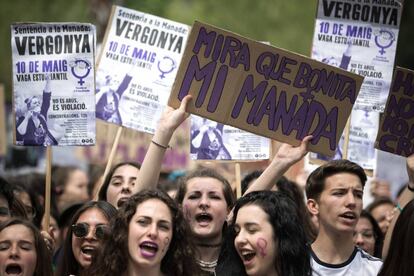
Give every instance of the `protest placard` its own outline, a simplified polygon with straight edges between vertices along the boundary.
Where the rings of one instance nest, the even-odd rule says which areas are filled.
[[[383,112],[391,82],[402,10],[403,0],[389,0],[385,1],[373,0],[358,1],[350,0],[319,0],[314,31],[313,44],[311,57],[326,63],[358,74],[365,77],[363,84],[355,105],[359,109],[366,109]]]
[[[61,146],[70,145],[93,145],[95,141],[95,101],[94,97],[95,85],[95,28],[92,24],[76,23],[23,23],[11,25],[11,40],[13,60],[13,80],[14,108],[16,124],[15,133],[15,144],[19,145],[42,146],[57,145]]]
[[[394,74],[393,80],[385,111],[381,117],[380,126],[376,140],[375,145],[376,148],[384,151],[407,157],[413,153],[414,153],[414,102],[413,98],[414,92],[414,71],[400,67],[396,67]]]
[[[332,160],[347,159],[360,165],[370,176],[375,168],[376,160],[376,152],[374,148],[374,145],[379,125],[379,112],[375,112],[367,109],[364,110],[360,109],[353,109],[350,118],[349,130],[343,132],[337,148],[333,157],[328,157],[321,154],[310,153],[309,160],[312,164],[316,164],[321,165],[328,161]]]
[[[117,6],[113,6],[98,63],[96,101],[96,117],[105,121],[137,130],[153,134],[157,123],[166,104],[177,72],[181,57],[183,53],[189,30],[189,26],[149,14]]]
[[[377,112],[366,110],[353,110],[351,116],[351,121],[349,135],[349,142],[347,150],[347,159],[358,164],[367,171],[374,171],[376,164],[376,152],[377,152],[374,148],[375,140],[377,133],[379,125],[379,112]]]
[[[249,161],[269,159],[270,149],[270,139],[250,133],[237,128],[212,121],[205,118],[193,115],[191,117],[191,124],[190,155],[192,160],[228,160],[226,161],[237,160],[241,161],[244,160]]]
[[[6,155],[7,148],[6,129],[6,125],[5,108],[6,108],[5,104],[4,85],[0,83],[0,156],[2,156]]]
[[[328,155],[333,154],[352,107],[355,102],[362,81],[362,77],[288,51],[263,44],[200,22],[194,22],[168,104],[176,109],[185,95],[190,94],[194,97],[188,107],[189,112],[257,134],[291,144],[298,145],[303,137],[309,134],[314,136],[310,144],[310,150]]]

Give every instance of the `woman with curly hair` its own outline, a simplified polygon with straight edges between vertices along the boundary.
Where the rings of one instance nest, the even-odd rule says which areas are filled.
[[[198,275],[198,267],[194,258],[194,250],[189,238],[189,228],[178,205],[166,194],[160,191],[144,190],[134,195],[119,209],[119,213],[111,223],[112,238],[107,241],[91,272],[92,275],[106,276],[119,275],[158,275],[187,276]]]
[[[88,271],[94,260],[96,254],[100,251],[104,241],[108,238],[109,226],[110,219],[116,215],[117,211],[112,205],[104,201],[90,201],[81,206],[73,216],[65,240],[62,251],[63,252],[58,261],[56,276],[64,276],[75,275],[77,276],[88,275]]]
[[[306,245],[307,239],[300,214],[297,207],[292,199],[288,196],[280,192],[266,191],[256,191],[248,194],[239,199],[235,205],[233,217],[223,253],[225,253],[220,256],[224,258],[217,268],[218,275],[261,275],[274,276],[278,275],[289,276],[306,276],[311,275],[311,270],[309,253]]]
[[[41,235],[38,229],[30,222],[16,218],[13,218],[0,224],[0,275],[16,275],[39,276],[52,276],[51,256]]]

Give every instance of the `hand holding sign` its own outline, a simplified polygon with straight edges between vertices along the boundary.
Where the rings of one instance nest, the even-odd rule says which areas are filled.
[[[308,152],[309,143],[313,137],[312,135],[309,135],[305,137],[304,138],[299,146],[295,147],[289,144],[283,143],[279,148],[279,149],[276,154],[274,159],[278,159],[278,162],[282,162],[287,164],[292,165],[302,159]]]
[[[178,109],[175,109],[169,106],[166,106],[162,115],[159,122],[158,126],[157,131],[160,131],[172,134],[178,127],[182,123],[188,118],[189,114],[186,110],[189,102],[193,99],[191,95],[187,95],[183,100],[180,105]]]

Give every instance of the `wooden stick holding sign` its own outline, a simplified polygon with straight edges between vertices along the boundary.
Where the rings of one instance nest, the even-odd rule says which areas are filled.
[[[97,191],[93,198],[94,200],[98,200],[98,195],[101,188],[108,174],[113,162],[119,143],[120,138],[122,133],[123,127],[124,126],[119,126],[115,137],[114,141],[106,166],[103,177],[103,181],[101,183],[99,187],[96,191]]]
[[[46,150],[46,173],[45,194],[45,205],[44,222],[45,228],[46,232],[49,228],[50,222],[50,216],[51,196],[51,177],[52,157],[52,147],[47,145]]]
[[[341,150],[342,150],[342,159],[347,159],[348,155],[349,140],[350,128],[351,122],[351,118],[352,114],[351,114],[347,121],[345,128],[343,134],[344,132],[344,142],[343,146]],[[340,146],[339,144],[338,147]]]
[[[241,178],[241,172],[240,163],[236,162],[238,163],[235,163],[235,174],[236,188],[236,192],[237,198],[240,198],[242,195]]]

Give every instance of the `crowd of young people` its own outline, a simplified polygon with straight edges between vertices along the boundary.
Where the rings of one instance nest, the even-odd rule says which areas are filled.
[[[142,165],[126,162],[116,164],[108,174],[100,188],[98,201],[89,201],[85,176],[79,171],[69,167],[55,170],[55,197],[58,201],[52,205],[51,218],[56,219],[49,229],[42,229],[43,194],[32,194],[33,189],[28,189],[36,178],[29,178],[24,181],[13,178],[0,180],[0,275],[123,275],[127,276],[190,275],[285,275],[289,276],[324,275],[399,275],[406,276],[414,274],[413,254],[410,246],[414,237],[414,200],[414,157],[406,158],[410,181],[387,217],[385,227],[380,227],[374,215],[363,209],[362,199],[367,178],[363,169],[358,165],[347,160],[330,161],[314,170],[307,179],[305,190],[306,202],[301,190],[295,183],[283,178],[283,174],[306,155],[308,143],[313,136],[306,136],[298,147],[282,144],[265,171],[246,177],[243,196],[236,200],[232,187],[225,177],[212,169],[202,168],[187,172],[178,182],[174,199],[158,188],[162,160],[174,131],[189,116],[185,108],[193,98],[186,96],[178,109],[166,107]]]

